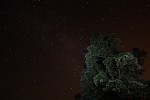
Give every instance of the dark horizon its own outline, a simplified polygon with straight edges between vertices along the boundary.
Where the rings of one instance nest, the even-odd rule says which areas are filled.
[[[13,100],[73,100],[75,94],[81,91],[80,84],[80,79],[81,73],[83,69],[84,63],[84,57],[81,51],[90,45],[90,39],[93,33],[100,33],[104,35],[114,33],[122,40],[121,45],[121,50],[128,51],[132,51],[133,48],[139,48],[147,52],[147,58],[145,59],[145,63],[143,67],[145,70],[143,77],[145,79],[150,80],[150,59],[149,55],[150,47],[149,45],[150,41],[150,0],[126,0],[122,1],[118,0],[113,1],[103,0],[57,0],[2,0],[0,3],[0,32],[1,30],[0,39],[0,44],[1,48],[0,57],[0,64],[1,68],[0,77],[0,88],[2,97],[6,100],[12,99]]]

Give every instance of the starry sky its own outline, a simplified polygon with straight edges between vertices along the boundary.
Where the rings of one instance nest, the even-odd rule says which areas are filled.
[[[106,35],[114,33],[122,40],[120,49],[126,51],[130,51],[136,47],[146,51],[149,56],[150,46],[150,0],[1,0],[0,3],[0,94],[4,99],[2,100],[70,100],[74,100],[74,95],[81,91],[80,84],[80,78],[82,70],[84,63],[84,57],[82,53],[81,53],[83,49],[90,45],[90,38],[93,33],[100,33]],[[145,70],[143,77],[145,79],[150,79],[150,61],[149,63],[150,57],[146,56],[145,63],[143,67]]]

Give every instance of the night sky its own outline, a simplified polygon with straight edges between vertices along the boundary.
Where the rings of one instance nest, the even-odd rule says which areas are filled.
[[[0,99],[3,98],[2,100],[73,100],[75,94],[81,91],[80,84],[80,78],[82,70],[84,63],[84,57],[82,53],[81,53],[83,49],[90,45],[90,38],[93,33],[100,33],[104,35],[115,33],[122,41],[120,46],[122,50],[126,51],[130,51],[136,47],[146,51],[149,56],[150,48],[150,0],[0,0]],[[145,79],[150,79],[150,57],[148,56],[143,67],[145,70],[143,77]]]

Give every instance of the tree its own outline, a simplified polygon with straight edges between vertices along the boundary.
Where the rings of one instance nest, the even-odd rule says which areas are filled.
[[[131,51],[133,52],[127,52],[121,51],[119,50],[119,46],[120,40],[114,35],[103,36],[99,34],[94,34],[91,40],[91,45],[86,48],[83,52],[85,55],[85,64],[81,78],[81,85],[83,89],[82,98],[82,100],[109,100],[110,97],[114,100],[120,99],[126,97],[135,97],[139,98],[143,96],[144,92],[144,90],[147,86],[144,81],[140,78],[141,73],[142,75],[143,70],[141,66],[142,66],[144,62],[143,57],[147,56],[146,55],[146,52],[139,50],[141,49],[135,48]]]

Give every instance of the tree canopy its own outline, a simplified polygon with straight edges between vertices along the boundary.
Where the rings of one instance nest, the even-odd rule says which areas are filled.
[[[103,98],[108,97],[107,94],[109,94],[113,95],[114,99],[127,96],[133,96],[140,97],[144,94],[144,90],[147,86],[143,80],[140,77],[143,71],[142,66],[144,62],[143,57],[145,57],[147,53],[137,48],[135,48],[130,52],[120,51],[119,49],[120,39],[118,38],[113,34],[107,36],[103,36],[97,33],[95,34],[94,34],[90,41],[91,43],[83,52],[85,55],[85,64],[81,78],[81,85],[83,89],[82,96],[82,100],[103,100]]]

